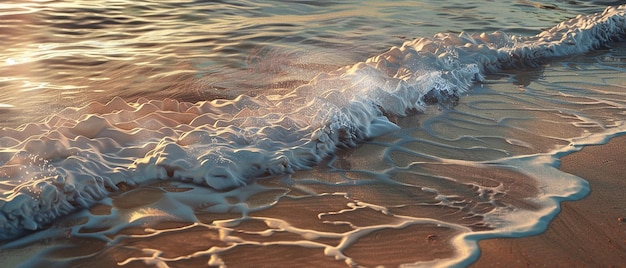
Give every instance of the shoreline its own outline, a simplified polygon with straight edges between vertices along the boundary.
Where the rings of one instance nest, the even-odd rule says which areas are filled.
[[[559,169],[583,178],[590,183],[591,193],[581,200],[562,202],[560,212],[552,222],[544,233],[530,237],[489,239],[480,241],[481,257],[469,267],[620,267],[626,265],[626,135],[613,138],[606,144],[586,146],[581,150],[562,157]]]

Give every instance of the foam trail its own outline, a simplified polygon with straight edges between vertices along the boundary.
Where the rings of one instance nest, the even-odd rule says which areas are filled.
[[[124,184],[134,185],[157,179],[191,182],[221,190],[238,187],[266,175],[287,173],[312,167],[340,147],[350,147],[362,140],[382,135],[398,128],[385,115],[402,116],[422,109],[429,103],[454,101],[484,74],[507,68],[538,65],[551,58],[587,52],[623,38],[626,31],[626,6],[607,7],[604,13],[575,17],[533,37],[509,36],[501,31],[490,34],[439,34],[431,38],[416,39],[365,61],[318,77],[284,96],[239,97],[234,100],[219,100],[191,103],[170,100],[156,101],[140,100],[136,103],[128,103],[117,97],[107,104],[93,103],[81,108],[69,108],[41,123],[25,125],[18,129],[2,129],[0,135],[0,239],[9,239],[44,227],[56,218],[93,204]]]

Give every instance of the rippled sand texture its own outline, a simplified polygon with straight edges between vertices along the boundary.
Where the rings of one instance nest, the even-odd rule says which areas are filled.
[[[89,264],[104,267],[120,263],[132,267],[163,262],[172,267],[223,263],[230,266],[258,263],[294,265],[319,265],[345,267],[346,262],[369,266],[398,264],[449,258],[458,254],[451,242],[456,234],[488,232],[511,223],[514,219],[507,219],[506,212],[523,210],[534,211],[542,206],[534,197],[542,195],[541,184],[547,184],[523,173],[542,174],[536,170],[525,170],[497,160],[508,157],[541,154],[576,143],[578,138],[623,128],[626,101],[624,80],[620,79],[626,56],[622,45],[611,50],[583,57],[553,62],[545,69],[531,69],[501,74],[493,83],[475,87],[452,109],[428,108],[423,115],[401,118],[396,121],[403,130],[367,142],[355,149],[340,150],[336,156],[310,171],[298,172],[290,176],[265,178],[252,185],[225,192],[217,192],[192,185],[168,182],[127,188],[91,208],[54,223],[53,227],[21,241],[28,247],[16,246],[3,250],[3,259],[17,260],[38,254],[27,263],[35,265]],[[538,170],[556,160],[533,162]]]
[[[147,264],[175,266],[214,265],[240,266],[261,261],[286,265],[366,266],[420,263],[426,265],[468,264],[478,256],[477,240],[488,237],[528,235],[541,232],[557,211],[559,200],[582,198],[588,190],[585,180],[556,170],[559,157],[587,143],[597,143],[624,133],[625,99],[623,75],[624,47],[616,42],[624,35],[625,7],[609,8],[601,14],[577,17],[532,37],[511,36],[501,32],[490,34],[444,34],[412,40],[366,61],[321,74],[291,91],[241,95],[231,100],[187,101],[114,98],[106,104],[94,102],[79,108],[67,108],[41,122],[0,130],[0,167],[2,195],[0,221],[3,263],[37,266],[110,265],[142,266]],[[602,48],[590,56],[580,54]],[[614,49],[602,49],[613,43]]]
[[[333,154],[338,147],[352,147],[360,141],[398,130],[398,126],[389,121],[388,116],[405,116],[409,113],[424,110],[427,104],[456,102],[460,94],[473,84],[483,80],[482,75],[517,66],[535,66],[552,58],[586,52],[619,40],[624,34],[626,22],[625,7],[608,7],[603,13],[577,17],[562,23],[533,37],[509,37],[503,33],[467,35],[439,34],[432,38],[423,38],[407,42],[365,62],[342,68],[332,73],[319,75],[310,82],[285,95],[278,97],[263,95],[254,98],[242,95],[233,100],[190,103],[167,99],[163,101],[140,100],[130,104],[117,97],[107,104],[93,103],[81,108],[68,108],[50,117],[43,123],[25,125],[18,129],[7,129],[2,131],[2,173],[5,178],[1,224],[3,239],[14,237],[27,230],[35,230],[79,208],[86,208],[112,191],[117,191],[120,183],[133,185],[156,179],[190,182],[220,190],[242,186],[261,176],[287,174],[316,165],[325,157]]]
[[[561,169],[589,180],[591,191],[590,195],[579,201],[561,203],[561,212],[550,224],[546,232],[536,236],[510,239],[488,239],[480,242],[481,256],[473,267],[496,266],[548,266],[621,267],[626,260],[626,241],[624,231],[626,224],[624,217],[626,213],[626,196],[622,193],[626,186],[625,176],[626,172],[626,136],[620,136],[611,139],[607,144],[596,146],[586,146],[580,151],[561,158]]]
[[[540,206],[533,201],[540,188],[536,179],[515,171],[518,167],[488,163],[508,156],[542,154],[567,145],[577,138],[604,132],[606,129],[623,128],[618,120],[624,120],[626,99],[623,80],[619,79],[626,55],[622,46],[613,50],[577,59],[555,62],[545,70],[530,70],[501,74],[511,80],[499,79],[492,84],[476,87],[454,109],[435,111],[434,107],[419,117],[406,117],[396,121],[404,130],[368,142],[354,150],[341,150],[336,157],[310,171],[298,172],[291,176],[267,178],[249,186],[226,192],[217,192],[180,183],[161,183],[126,189],[90,209],[56,222],[53,228],[39,233],[36,239],[48,237],[23,248],[17,247],[4,251],[4,257],[30,256],[41,247],[49,248],[27,263],[35,265],[89,264],[104,267],[120,263],[132,267],[163,262],[172,267],[198,266],[223,263],[230,266],[242,266],[250,263],[296,265],[323,265],[331,267],[345,267],[347,261],[367,266],[400,264],[449,258],[457,254],[450,242],[456,234],[471,232],[488,232],[498,227],[498,222],[488,222],[485,218],[498,218],[500,213],[522,209],[533,211]],[[563,99],[577,99],[575,109]],[[491,131],[476,133],[477,126]],[[577,72],[579,77],[572,80],[571,71]],[[545,79],[528,79],[540,75]],[[538,168],[551,163],[538,163]]]

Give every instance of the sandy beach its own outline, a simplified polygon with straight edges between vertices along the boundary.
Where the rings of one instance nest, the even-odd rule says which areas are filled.
[[[590,182],[591,194],[582,200],[562,203],[561,212],[551,223],[547,231],[537,236],[512,239],[490,239],[479,242],[482,252],[481,258],[471,267],[626,267],[626,135],[609,140],[608,144],[587,147],[578,152],[566,156],[561,159],[561,170],[579,176]]]
[[[443,266],[454,261],[467,265],[483,252],[473,267],[626,267],[626,135],[563,157],[561,169],[590,181],[591,195],[582,200],[562,203],[562,213],[548,198],[587,194],[586,183],[549,165],[571,141],[608,137],[626,121],[626,6],[607,7],[609,1],[426,1],[57,1],[4,1],[0,8],[0,38],[5,42],[0,50],[0,267],[356,267]],[[522,237],[547,228],[546,214],[552,221],[544,234],[516,239],[490,239],[477,243],[478,239],[513,234]]]

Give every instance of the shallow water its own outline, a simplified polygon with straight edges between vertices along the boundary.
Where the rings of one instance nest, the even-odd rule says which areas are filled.
[[[510,1],[467,3],[460,1],[443,5],[437,1],[397,1],[392,4],[381,1],[304,1],[272,2],[226,1],[222,2],[186,1],[115,1],[111,2],[49,1],[40,2],[4,1],[2,8],[2,47],[0,51],[2,103],[14,108],[2,109],[1,125],[15,127],[24,123],[36,121],[64,107],[84,105],[94,100],[106,102],[116,95],[130,101],[143,97],[150,99],[168,97],[189,101],[208,100],[217,97],[233,98],[239,95],[271,91],[284,92],[309,81],[320,72],[326,72],[361,61],[414,38],[434,35],[438,33],[467,31],[473,33],[501,30],[511,34],[530,35],[576,15],[602,11],[605,6],[574,2],[558,5],[546,4],[543,9],[540,2]]]
[[[20,238],[8,232],[0,252],[3,262],[28,266],[110,265],[140,266],[243,265],[253,263],[292,265],[363,266],[414,264],[464,265],[477,257],[476,239],[498,236],[522,236],[541,232],[558,210],[558,200],[582,198],[588,190],[585,180],[557,171],[558,157],[590,143],[597,143],[626,132],[623,121],[626,116],[625,46],[621,43],[586,54],[543,60],[540,66],[524,66],[491,73],[456,98],[410,110],[409,114],[386,114],[398,129],[381,122],[367,130],[366,141],[349,139],[335,153],[320,159],[301,159],[304,165],[278,163],[296,172],[257,172],[245,186],[220,190],[220,184],[198,185],[204,174],[182,176],[182,180],[155,180],[174,176],[175,170],[152,174],[150,161],[180,156],[167,141],[178,139],[177,144],[194,149],[180,152],[189,163],[199,159],[241,170],[259,154],[249,153],[228,159],[232,144],[253,144],[285,153],[300,144],[298,133],[309,133],[304,123],[319,123],[320,112],[348,102],[327,89],[348,83],[334,77],[348,77],[358,87],[379,83],[376,76],[365,76],[340,67],[360,63],[408,40],[443,33],[503,31],[511,35],[532,36],[567,19],[604,10],[605,3],[546,3],[522,1],[465,3],[360,1],[351,2],[301,1],[258,3],[243,1],[210,4],[198,1],[161,3],[120,1],[103,3],[50,1],[43,3],[2,3],[0,119],[4,127],[13,128],[26,123],[48,122],[2,132],[2,215],[9,222],[23,216],[8,214],[8,206],[20,206],[16,193],[39,190],[37,182],[49,180],[64,159],[74,159],[82,172],[71,173],[79,183],[84,176],[104,176],[113,181],[102,193],[86,193],[96,199],[85,204],[70,199],[72,213],[39,226],[25,223],[25,230],[40,229]],[[286,100],[300,93],[317,102],[302,109]],[[185,110],[195,107],[209,115],[194,124]],[[230,102],[202,103],[217,98],[234,99],[243,94],[269,99],[239,97],[230,111]],[[227,126],[218,133],[194,132],[207,124],[208,119],[214,127]],[[66,107],[80,107],[93,101],[106,102],[121,96],[105,108],[93,104],[80,109],[61,110]],[[231,144],[217,151],[201,142]],[[268,110],[263,105],[276,102],[291,104]],[[140,174],[119,170],[124,165],[132,165]],[[62,126],[50,132],[41,132],[53,123]],[[73,121],[86,122],[84,127],[68,127]],[[88,114],[102,114],[109,124],[95,117]],[[280,126],[278,132],[263,125]],[[111,126],[127,131],[123,136]],[[46,196],[44,189],[32,196]],[[235,147],[233,155],[247,147]]]

